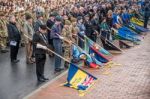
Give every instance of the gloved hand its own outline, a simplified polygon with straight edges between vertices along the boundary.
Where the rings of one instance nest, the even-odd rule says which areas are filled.
[[[60,36],[59,37],[60,39],[64,39],[64,37]]]
[[[38,45],[35,47],[46,50],[49,49],[47,47],[40,44],[36,44]]]

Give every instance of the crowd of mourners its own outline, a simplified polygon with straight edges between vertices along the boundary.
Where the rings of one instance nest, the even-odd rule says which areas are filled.
[[[36,63],[36,72],[38,81],[44,82],[49,79],[44,77],[44,66],[46,59],[46,53],[48,53],[50,57],[55,57],[55,72],[61,72],[64,68],[61,68],[61,63],[62,59],[58,55],[62,56],[67,60],[71,59],[71,47],[72,43],[73,43],[84,49],[84,39],[83,35],[85,35],[93,41],[96,42],[99,35],[102,35],[104,38],[109,40],[112,39],[110,31],[112,27],[118,29],[124,24],[128,24],[131,18],[135,17],[139,19],[143,19],[144,23],[144,28],[148,28],[147,26],[150,15],[150,0],[71,0],[60,0],[60,2],[56,2],[51,0],[24,0],[0,0],[0,49],[3,54],[9,51],[8,49],[8,45],[10,49],[10,58],[12,63],[17,63],[20,61],[17,58],[19,48],[25,46],[26,52],[26,63],[31,64]],[[63,67],[68,68],[69,64],[68,61],[66,61]],[[49,49],[55,52],[55,54],[47,50]],[[105,44],[105,42],[102,43]]]

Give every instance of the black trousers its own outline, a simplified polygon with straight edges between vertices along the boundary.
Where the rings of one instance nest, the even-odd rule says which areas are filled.
[[[32,45],[33,49],[32,54],[32,58],[36,57],[35,56],[36,45],[33,43],[33,47]]]
[[[36,64],[36,71],[37,79],[38,79],[42,77],[44,77],[44,67],[46,59],[46,54],[35,54]]]
[[[144,28],[147,28],[148,23],[149,19],[149,16],[145,16],[144,19]]]
[[[10,55],[11,61],[18,59],[17,58],[19,47],[20,41],[18,41],[16,46],[14,46],[10,45]]]

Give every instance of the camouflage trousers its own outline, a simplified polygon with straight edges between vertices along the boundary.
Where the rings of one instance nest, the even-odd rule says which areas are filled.
[[[31,41],[27,41],[29,42],[25,44],[26,52],[26,62],[29,62],[32,56],[33,50],[33,43]]]
[[[7,44],[7,37],[1,37],[0,40],[0,49],[4,50],[5,48],[6,50]]]
[[[70,61],[71,55],[71,46],[65,45],[64,46],[64,58]]]

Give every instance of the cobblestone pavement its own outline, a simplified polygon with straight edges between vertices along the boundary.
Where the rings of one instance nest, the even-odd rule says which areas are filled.
[[[101,70],[88,70],[90,73],[94,75],[99,79],[95,85],[84,97],[80,97],[77,91],[71,88],[64,87],[59,85],[65,82],[66,80],[66,76],[64,76],[60,78],[52,83],[44,87],[32,94],[27,98],[32,99],[150,99],[150,34],[148,34],[140,45],[138,45],[130,49],[124,51],[123,54],[118,55],[114,57],[114,61],[118,63],[122,64],[122,66],[117,66],[113,67],[108,71],[108,75],[104,75]]]

